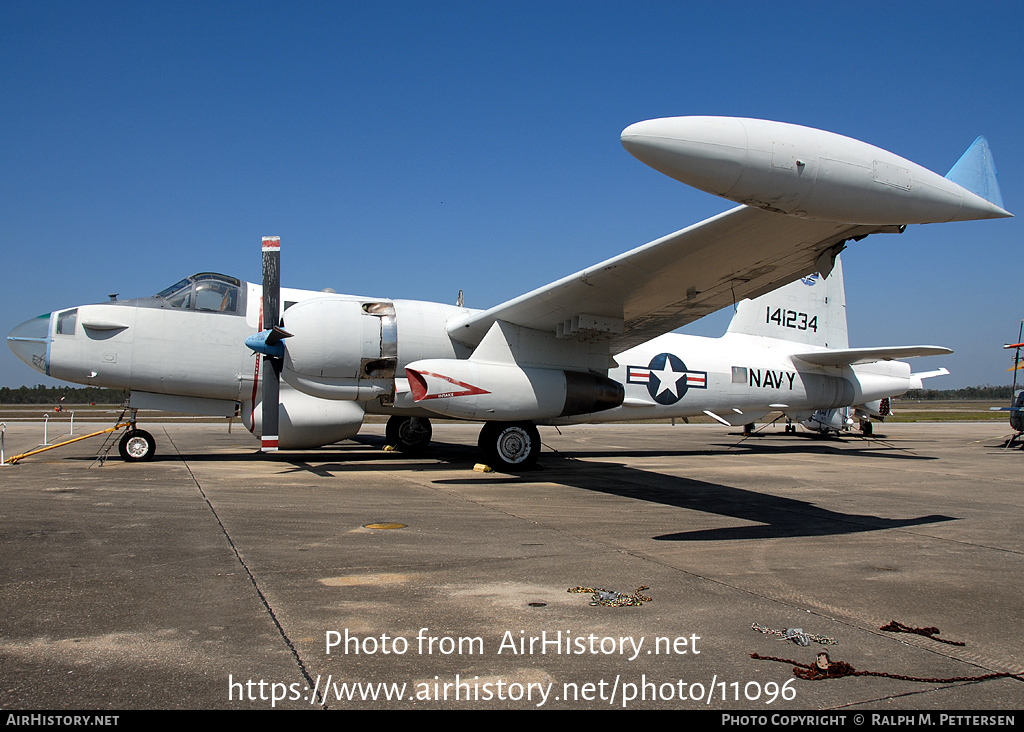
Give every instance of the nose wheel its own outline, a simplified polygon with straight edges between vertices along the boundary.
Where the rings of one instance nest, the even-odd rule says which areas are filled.
[[[130,428],[121,438],[118,445],[119,453],[126,462],[144,462],[152,460],[156,452],[156,442],[152,435],[144,430]]]

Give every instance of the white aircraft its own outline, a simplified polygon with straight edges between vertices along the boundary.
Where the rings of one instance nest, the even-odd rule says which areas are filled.
[[[833,133],[778,122],[722,117],[680,117],[639,122],[622,132],[622,143],[637,159],[674,178],[742,205],[482,312],[441,304],[279,289],[279,238],[264,238],[264,286],[213,273],[194,274],[151,297],[57,310],[21,324],[8,335],[9,346],[25,363],[59,380],[131,390],[131,407],[241,417],[266,451],[317,447],[355,436],[366,414],[389,414],[387,441],[406,451],[422,450],[429,441],[431,416],[484,421],[478,443],[492,466],[515,470],[535,463],[541,446],[536,424],[710,414],[729,424],[745,424],[774,409],[796,418],[900,394],[915,382],[908,366],[888,358],[949,352],[935,347],[850,349],[836,318],[772,297],[742,304],[727,335],[717,340],[664,335],[706,314],[818,272],[827,278],[846,243],[876,233],[898,233],[908,225],[1005,217],[988,143],[978,139],[945,178],[885,150]],[[152,459],[156,442],[133,423],[119,445],[127,460]]]
[[[944,368],[912,374],[909,365],[896,359],[952,353],[950,349],[933,346],[915,346],[849,349],[844,282],[840,257],[826,279],[815,273],[755,299],[740,302],[725,336],[718,339],[669,334],[622,355],[634,362],[671,360],[681,364],[680,354],[689,354],[690,365],[702,370],[686,372],[686,382],[672,373],[648,382],[651,396],[661,404],[677,404],[689,388],[704,389],[688,401],[686,415],[650,414],[646,416],[692,416],[702,403],[710,405],[703,413],[728,426],[744,425],[746,433],[769,411],[782,412],[786,418],[786,432],[796,432],[796,422],[815,432],[840,433],[858,424],[864,435],[872,434],[872,419],[883,421],[891,412],[888,399],[922,387],[923,379],[950,373]],[[619,380],[625,383],[645,383],[644,367],[628,368]],[[712,394],[707,391],[707,373],[732,376],[730,382],[716,385]],[[631,401],[628,394],[623,407],[642,406],[641,400]]]

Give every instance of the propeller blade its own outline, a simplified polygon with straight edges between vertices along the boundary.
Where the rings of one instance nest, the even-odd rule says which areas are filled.
[[[273,347],[280,343],[283,339],[291,337],[293,335],[282,328],[278,326],[274,326],[266,339],[267,346]],[[279,357],[283,358],[283,353],[281,353]]]
[[[275,346],[280,340],[280,336],[271,344],[270,339],[280,327],[280,237],[263,237],[262,243],[263,291],[263,327],[271,332],[263,339],[267,346]],[[261,448],[263,452],[278,451],[280,380],[282,358],[264,351],[262,399],[262,425]],[[283,357],[283,343],[279,347]]]

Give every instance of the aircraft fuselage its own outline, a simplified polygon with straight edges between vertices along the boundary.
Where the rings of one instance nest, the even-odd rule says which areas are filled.
[[[174,306],[158,297],[88,305],[49,314],[45,337],[10,341],[17,354],[40,371],[65,381],[133,391],[133,404],[228,415],[237,401],[248,428],[259,432],[260,361],[243,344],[246,337],[261,329],[261,287],[239,281],[238,296],[232,307],[203,307],[198,298]],[[578,423],[693,416],[708,413],[731,424],[747,424],[776,409],[791,413],[851,405],[902,393],[910,386],[910,366],[895,360],[851,367],[815,367],[791,358],[792,353],[808,347],[770,338],[731,333],[716,339],[669,333],[618,355],[607,376],[622,385],[626,394],[621,406],[603,411],[537,421],[552,423]],[[450,338],[445,328],[449,320],[469,312],[463,308],[435,303],[348,296],[284,289],[284,328],[301,325],[319,336],[291,343],[283,380],[296,391],[285,402],[305,399],[310,405],[325,401],[306,418],[296,417],[296,429],[303,420],[338,421],[330,416],[331,409],[342,409],[341,420],[358,429],[363,413],[431,415],[420,403],[414,405],[403,380],[405,365],[426,359],[465,359],[471,350]],[[333,402],[356,402],[362,407],[357,414]]]

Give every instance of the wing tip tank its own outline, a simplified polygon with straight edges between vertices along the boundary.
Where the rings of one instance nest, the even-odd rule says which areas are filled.
[[[619,136],[626,151],[655,170],[693,187],[742,204],[796,217],[865,225],[902,225],[1003,218],[1013,216],[1003,208],[994,165],[986,140],[979,138],[945,177],[881,148],[843,135],[787,123],[743,118],[690,116],[648,120],[630,125]]]

